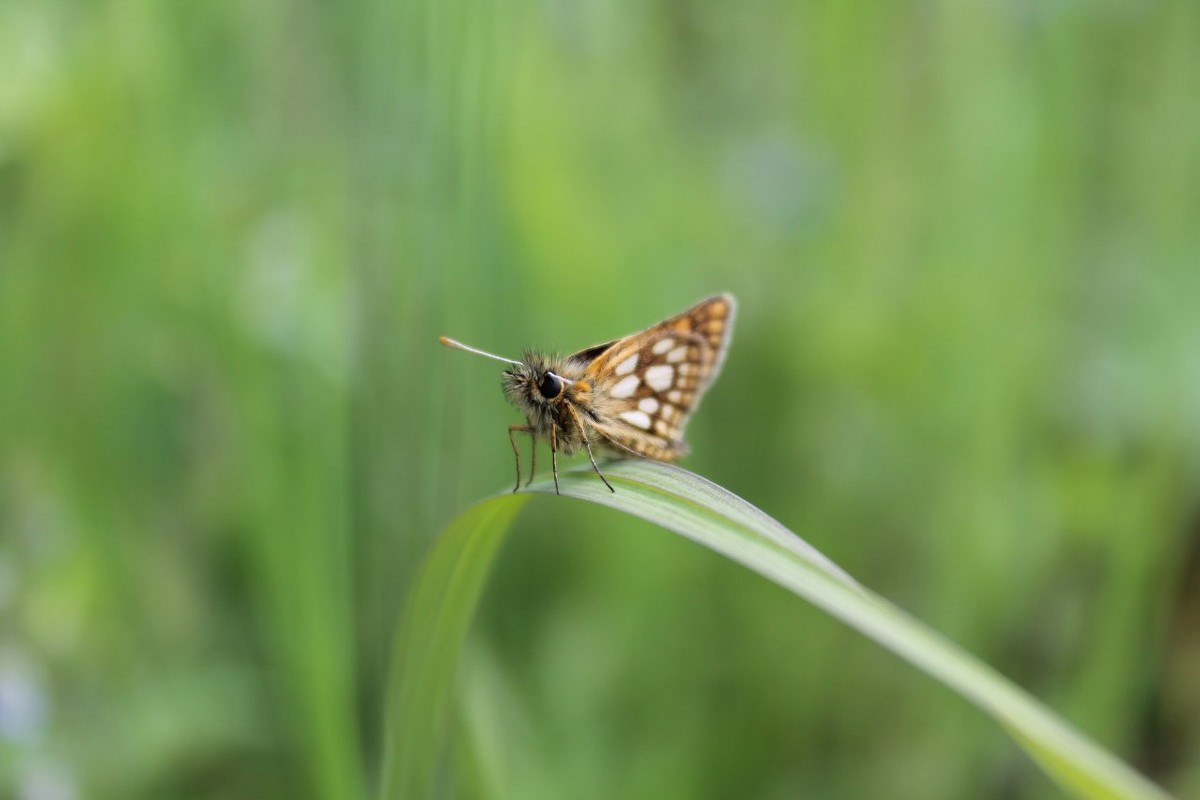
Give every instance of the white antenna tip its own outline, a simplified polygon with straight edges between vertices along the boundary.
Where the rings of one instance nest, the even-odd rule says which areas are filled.
[[[449,347],[480,355],[488,358],[515,365],[520,365],[521,362],[495,355],[466,345],[458,341],[445,336],[440,336],[438,341],[442,344]]]

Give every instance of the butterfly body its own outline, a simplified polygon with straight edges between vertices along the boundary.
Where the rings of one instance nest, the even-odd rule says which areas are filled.
[[[552,432],[556,430],[556,447],[567,455],[572,455],[582,448],[584,432],[574,419],[577,415],[584,427],[596,422],[591,406],[592,394],[590,386],[583,382],[584,365],[530,351],[524,354],[520,365],[504,372],[503,389],[506,397],[525,415],[530,434],[549,443]]]
[[[509,426],[509,435],[517,461],[517,488],[521,475],[519,455],[513,433],[529,433],[534,440],[532,479],[536,464],[536,439],[550,443],[557,489],[557,452],[572,454],[584,448],[598,475],[612,488],[596,464],[593,449],[603,449],[615,455],[644,457],[669,462],[684,456],[689,448],[683,440],[684,426],[702,394],[717,376],[728,348],[736,306],[733,296],[725,294],[708,298],[685,311],[638,333],[587,348],[563,359],[528,351],[519,362],[494,356],[442,337],[445,344],[506,361],[513,366],[504,372],[503,393],[526,416],[526,424]]]

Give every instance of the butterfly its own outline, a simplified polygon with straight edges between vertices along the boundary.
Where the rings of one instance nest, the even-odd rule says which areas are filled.
[[[703,300],[688,309],[642,331],[590,347],[563,358],[528,350],[519,361],[497,356],[442,336],[441,344],[512,364],[503,374],[503,393],[526,416],[526,424],[509,426],[509,437],[516,461],[517,481],[514,492],[520,488],[522,473],[515,433],[528,433],[531,438],[531,468],[527,487],[536,473],[537,439],[549,441],[555,487],[558,493],[557,453],[570,455],[585,448],[593,468],[610,491],[615,491],[596,463],[594,447],[619,456],[633,456],[673,462],[689,452],[683,437],[684,427],[703,394],[718,375],[729,346],[737,305],[732,295],[721,294]]]

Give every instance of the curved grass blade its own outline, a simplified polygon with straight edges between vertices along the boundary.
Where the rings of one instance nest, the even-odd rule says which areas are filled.
[[[605,473],[618,489],[611,494],[589,469],[561,475],[561,494],[615,508],[655,523],[722,554],[817,605],[953,689],[997,720],[1051,778],[1073,797],[1091,799],[1167,800],[1164,792],[1066,723],[1008,680],[878,596],[870,593],[825,557],[760,510],[709,481],[679,468],[650,461],[624,461],[606,465]],[[417,580],[401,624],[393,668],[383,796],[386,800],[426,797],[419,789],[427,789],[437,759],[453,672],[469,619],[495,547],[522,501],[521,495],[506,495],[481,502],[456,519],[437,542]],[[553,494],[553,483],[539,480],[528,491]],[[411,653],[410,648],[430,647],[435,642],[437,652]],[[438,696],[422,696],[421,691],[436,691]],[[419,719],[404,718],[417,710]]]
[[[380,797],[426,799],[434,795],[435,774],[448,721],[456,668],[468,628],[493,559],[515,515],[530,497],[512,494],[479,502],[458,515],[441,534],[423,562],[407,598],[394,645],[388,691]]]

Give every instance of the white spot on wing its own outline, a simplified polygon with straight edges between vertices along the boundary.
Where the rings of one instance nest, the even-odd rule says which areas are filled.
[[[640,378],[636,375],[629,375],[616,384],[610,391],[610,396],[617,399],[621,399],[631,397],[636,391],[640,383]]]
[[[664,391],[668,389],[672,386],[674,374],[674,368],[668,365],[663,365],[659,364],[649,368],[645,372],[645,379],[652,388],[657,391]]]
[[[674,339],[670,337],[659,340],[652,348],[652,352],[657,355],[660,355],[673,347],[674,343]]]
[[[630,424],[645,430],[649,430],[651,426],[651,422],[650,418],[645,412],[638,410],[620,412],[619,416]]]
[[[682,398],[682,392],[676,389],[669,392],[666,396],[668,400],[672,402],[677,403],[681,402]]]
[[[659,401],[652,397],[647,397],[640,400],[638,407],[643,411],[652,414],[656,412],[659,408]]]
[[[687,357],[688,349],[687,345],[681,345],[671,350],[666,359],[669,363],[676,363],[682,361]]]
[[[615,368],[614,373],[617,375],[626,375],[632,372],[637,366],[639,359],[639,355],[635,353],[623,361]]]

